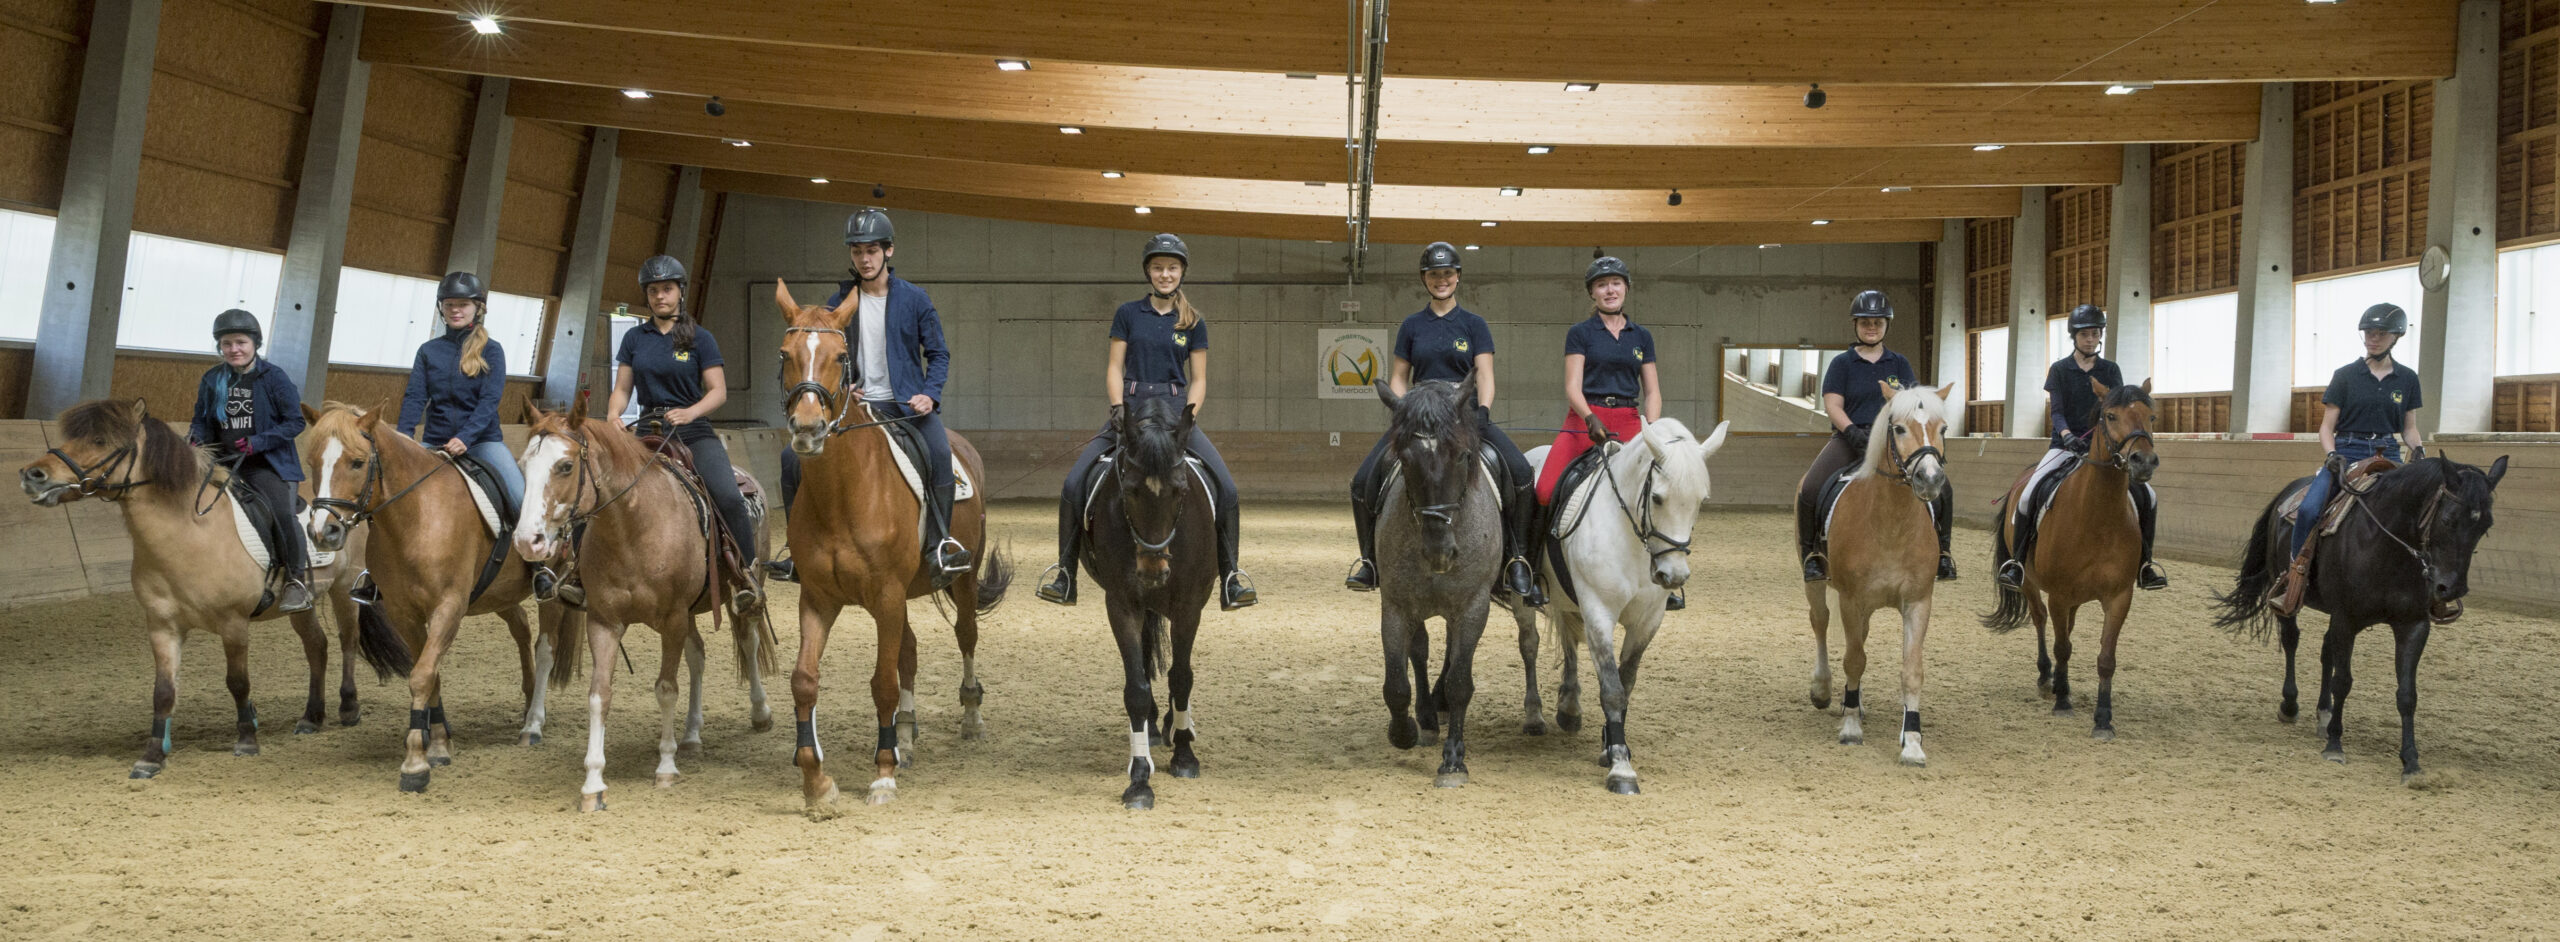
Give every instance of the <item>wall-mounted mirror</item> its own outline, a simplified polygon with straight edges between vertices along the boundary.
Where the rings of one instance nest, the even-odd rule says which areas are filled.
[[[1772,434],[1829,434],[1831,424],[1825,414],[1820,395],[1821,372],[1838,349],[1793,344],[1763,344],[1727,342],[1721,345],[1718,358],[1723,372],[1718,399],[1718,421],[1730,422],[1732,432]]]

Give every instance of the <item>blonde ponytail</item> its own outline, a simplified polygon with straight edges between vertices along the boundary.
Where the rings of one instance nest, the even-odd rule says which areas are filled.
[[[462,343],[460,354],[460,369],[467,377],[480,377],[489,368],[484,355],[490,340],[484,326],[475,323],[471,332]]]
[[[1178,314],[1176,329],[1188,330],[1197,326],[1201,320],[1200,312],[1187,300],[1187,296],[1182,289],[1176,288],[1173,297]]]

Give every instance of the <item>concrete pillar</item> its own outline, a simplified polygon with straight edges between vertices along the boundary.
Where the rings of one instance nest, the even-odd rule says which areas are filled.
[[[700,237],[702,209],[701,168],[692,166],[677,167],[677,176],[670,206],[665,240],[661,252],[681,260],[698,280],[701,272],[694,270],[707,261],[694,256]]]
[[[2044,420],[2045,396],[2042,390],[2047,366],[2047,311],[2045,307],[2050,236],[2047,189],[2038,185],[2023,188],[2020,216],[2014,226],[2010,277],[2011,311],[2006,433],[2012,437],[2045,438],[2050,430]]]
[[[288,242],[273,315],[267,357],[297,382],[304,402],[316,405],[324,401],[339,283],[369,79],[369,65],[356,58],[364,21],[364,7],[335,4],[331,9],[319,80],[315,91]]]
[[[2152,264],[2152,164],[2150,143],[2125,145],[2122,178],[2111,194],[2111,205],[2107,304],[2110,316],[2104,355],[2118,363],[2125,381],[2137,384],[2154,375],[2150,280]]]
[[[1773,375],[1776,353],[1775,348],[1755,347],[1747,351],[1745,377],[1752,382],[1776,387],[1777,383]]]
[[[487,281],[492,271],[511,149],[512,119],[506,112],[510,81],[504,77],[484,76],[480,80],[472,131],[445,269],[449,271],[470,271]]]
[[[145,118],[162,6],[161,0],[95,0],[81,68],[81,77],[39,319],[27,404],[27,418],[51,419],[74,404],[108,395],[119,323]]]
[[[608,380],[584,375],[590,336],[600,330],[602,289],[619,184],[618,128],[595,128],[583,177],[559,309],[551,324],[544,382],[544,398],[558,402],[572,402],[583,384],[596,390],[589,411],[600,415],[607,404]]]
[[[2263,85],[2258,139],[2246,146],[2240,233],[2237,312],[2230,437],[2289,432],[2292,382],[2293,308],[2294,101],[2290,82]]]
[[[1948,434],[1967,434],[1965,404],[1974,397],[1968,376],[1967,287],[1966,271],[1967,229],[1964,219],[1948,219],[1943,222],[1942,236],[1936,246],[1934,279],[1937,338],[1932,374],[1936,385],[1956,384],[1949,401]]]
[[[2425,292],[2419,319],[2422,331],[2418,360],[2424,407],[2417,413],[2424,434],[2489,432],[2493,423],[2497,266],[2496,191],[2497,130],[2501,48],[2498,0],[2464,0],[2459,7],[2455,74],[2436,85],[2427,245],[2446,248],[2451,266],[2441,288]]]

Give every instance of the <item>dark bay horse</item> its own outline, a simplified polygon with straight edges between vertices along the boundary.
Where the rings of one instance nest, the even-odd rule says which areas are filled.
[[[1216,536],[1211,493],[1189,468],[1184,447],[1193,425],[1193,409],[1174,397],[1140,397],[1114,413],[1120,442],[1087,517],[1090,534],[1082,543],[1082,563],[1105,593],[1107,611],[1124,670],[1124,702],[1129,722],[1130,784],[1121,798],[1125,808],[1143,810],[1153,808],[1151,738],[1174,746],[1171,774],[1180,779],[1200,776],[1191,711],[1193,680],[1192,655],[1202,612],[1216,585]],[[1161,675],[1170,685],[1170,713],[1159,718],[1151,682]]]
[[[450,729],[441,699],[440,664],[466,615],[495,614],[508,625],[517,647],[524,700],[520,743],[538,745],[545,716],[543,674],[549,670],[559,619],[571,616],[555,602],[539,605],[543,630],[537,639],[521,608],[530,595],[530,571],[523,559],[491,536],[453,460],[398,433],[383,421],[385,408],[366,411],[330,410],[311,419],[311,438],[301,455],[318,497],[308,526],[313,545],[325,550],[343,546],[357,528],[371,523],[367,562],[380,598],[360,613],[367,660],[409,678],[410,704],[405,753],[398,781],[403,792],[423,792],[429,785],[432,767],[451,764]],[[473,589],[489,559],[505,552],[492,583],[474,598]]]
[[[261,605],[268,578],[241,542],[227,486],[230,473],[160,420],[149,416],[142,399],[88,401],[64,411],[52,436],[57,446],[20,470],[21,491],[37,506],[51,507],[90,498],[117,504],[132,544],[131,585],[141,610],[154,662],[151,735],[128,777],[147,780],[162,772],[175,743],[170,732],[182,643],[190,630],[210,630],[221,639],[226,663],[226,684],[235,701],[238,737],[231,752],[245,756],[259,753],[257,712],[251,703],[247,656],[250,622],[287,618],[302,644],[310,675],[306,705],[293,730],[298,734],[318,732],[325,717],[323,694],[328,665],[327,642],[312,611],[286,614]],[[340,687],[341,725],[355,725],[357,713],[352,661],[359,624],[345,590],[362,564],[362,540],[346,545],[332,566],[311,568],[308,575],[315,600],[327,599],[335,611],[347,660]]]
[[[1829,528],[1832,566],[1829,582],[1805,582],[1817,658],[1810,697],[1815,707],[1828,707],[1830,692],[1825,586],[1837,592],[1845,632],[1843,718],[1838,741],[1845,745],[1862,744],[1862,679],[1866,658],[1864,649],[1872,614],[1883,607],[1897,610],[1902,620],[1902,721],[1900,763],[1917,767],[1927,764],[1921,744],[1919,708],[1923,677],[1922,651],[1934,598],[1937,545],[1930,504],[1947,485],[1943,443],[1945,397],[1953,385],[1936,390],[1883,388],[1888,404],[1878,413],[1865,457],[1835,501]]]
[[[520,463],[529,484],[514,536],[519,554],[532,561],[569,560],[583,575],[590,668],[588,747],[579,810],[605,810],[605,718],[611,705],[613,671],[627,625],[643,623],[658,631],[663,652],[654,689],[661,712],[657,786],[670,788],[678,778],[678,754],[699,753],[702,717],[703,645],[695,617],[709,611],[718,626],[722,601],[716,574],[710,500],[667,458],[654,454],[625,429],[578,414],[550,414],[537,409]],[[752,728],[766,731],[773,725],[761,678],[778,660],[768,621],[742,616],[730,623],[742,680],[749,685]],[[679,740],[678,661],[690,668],[691,692]],[[577,659],[572,651],[556,658],[551,683],[566,684]],[[751,517],[762,524],[761,504],[750,502]],[[737,536],[760,547],[762,533]]]
[[[2352,686],[2352,649],[2358,632],[2373,624],[2389,624],[2394,634],[2404,784],[2417,784],[2421,773],[2414,731],[2418,665],[2433,627],[2459,619],[2472,555],[2492,524],[2493,492],[2508,466],[2504,455],[2485,470],[2437,455],[2377,475],[2335,532],[2316,545],[2304,605],[2330,614],[2321,652],[2318,712],[2326,758],[2342,763],[2343,704]],[[2217,625],[2263,638],[2273,626],[2285,655],[2285,672],[2278,718],[2290,724],[2298,714],[2295,655],[2300,632],[2295,618],[2275,615],[2267,596],[2291,563],[2289,524],[2276,519],[2282,503],[2309,484],[2307,476],[2289,483],[2258,517],[2231,592],[2218,596]],[[2351,499],[2343,487],[2330,501]]]
[[[800,584],[800,649],[792,677],[796,724],[795,764],[802,770],[805,810],[812,815],[833,815],[838,789],[826,771],[815,725],[821,659],[834,621],[846,605],[858,605],[871,614],[878,639],[871,688],[878,730],[868,803],[881,804],[895,799],[897,769],[907,764],[913,750],[916,638],[907,616],[907,600],[935,595],[931,572],[922,567],[919,498],[904,482],[879,418],[859,398],[858,376],[846,337],[861,295],[850,291],[838,308],[800,307],[778,281],[777,302],[787,324],[781,355],[784,379],[800,378],[785,400],[786,426],[794,452],[802,456],[802,482],[791,508],[787,539]],[[962,737],[975,740],[985,734],[980,712],[984,693],[974,671],[979,618],[1000,604],[1011,575],[1001,558],[985,546],[984,494],[955,503],[950,531],[981,563],[975,571],[958,574],[943,592],[956,606],[955,633],[962,656]],[[984,485],[983,465],[973,446],[957,433],[948,436],[955,468]]]
[[[1491,607],[1491,592],[1502,557],[1502,514],[1493,480],[1480,460],[1470,383],[1431,381],[1415,384],[1400,398],[1383,379],[1374,385],[1382,401],[1392,410],[1386,455],[1402,469],[1381,494],[1376,508],[1380,577],[1380,628],[1385,667],[1383,696],[1391,715],[1387,736],[1395,749],[1410,749],[1419,741],[1419,730],[1432,730],[1446,712],[1447,728],[1435,785],[1456,788],[1468,782],[1464,740],[1466,712],[1473,693],[1472,662]],[[1442,676],[1436,685],[1426,670],[1430,641],[1425,619],[1442,617],[1447,637]]]
[[[1998,608],[1981,622],[2001,634],[2021,626],[2021,616],[2032,620],[2037,632],[2039,687],[2052,696],[2054,716],[2072,715],[2068,670],[2077,608],[2094,600],[2101,605],[2103,619],[2093,737],[2112,740],[2112,682],[2117,664],[2116,645],[2129,611],[2140,564],[2141,531],[2129,488],[2148,483],[2160,463],[2148,429],[2153,413],[2149,382],[2109,388],[2092,380],[2099,402],[2089,457],[2056,486],[2025,565],[2024,592],[2000,588]],[[1994,569],[2011,558],[2017,513],[2027,482],[2022,479],[2006,496],[1994,545]],[[2050,658],[2047,654],[2046,632],[2048,614],[2054,631]]]

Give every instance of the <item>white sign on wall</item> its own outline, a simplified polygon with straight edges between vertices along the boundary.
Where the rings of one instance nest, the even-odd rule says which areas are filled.
[[[1317,397],[1325,399],[1354,399],[1375,397],[1371,383],[1386,376],[1389,361],[1388,333],[1386,329],[1319,327],[1316,339],[1319,376],[1315,377]]]

